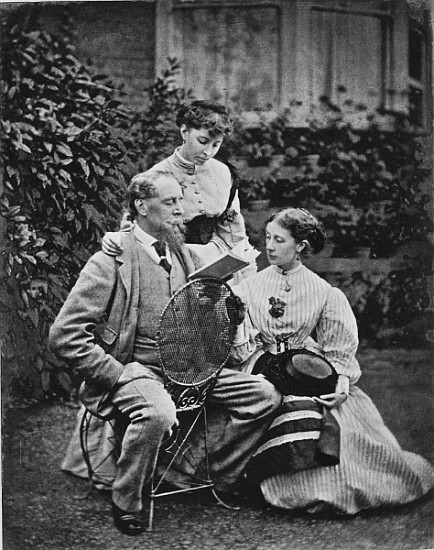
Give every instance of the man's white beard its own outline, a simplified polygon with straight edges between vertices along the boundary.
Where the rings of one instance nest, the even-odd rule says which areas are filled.
[[[161,233],[161,240],[165,241],[169,247],[170,250],[176,251],[180,251],[185,241],[185,226],[183,222],[179,222],[169,223],[166,222],[163,227]]]

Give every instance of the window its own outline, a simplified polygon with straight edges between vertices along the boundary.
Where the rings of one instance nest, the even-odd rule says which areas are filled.
[[[182,68],[181,85],[187,89],[192,88],[197,97],[209,97],[225,103],[235,104],[243,110],[249,111],[259,106],[274,108],[279,106],[280,94],[279,26],[278,7],[270,5],[246,5],[238,7],[212,4],[205,5],[197,4],[175,4],[173,11],[173,38],[174,50]]]
[[[410,20],[409,29],[408,55],[409,93],[409,114],[410,122],[418,127],[424,127],[426,107],[425,105],[426,99],[426,39],[422,28],[416,23]]]
[[[351,100],[355,103],[363,104],[367,108],[374,109],[385,103],[386,92],[385,88],[388,60],[387,43],[388,25],[382,18],[361,13],[341,12],[312,7],[310,20],[311,48],[311,101],[316,102],[320,96],[324,95],[338,104],[342,100]]]

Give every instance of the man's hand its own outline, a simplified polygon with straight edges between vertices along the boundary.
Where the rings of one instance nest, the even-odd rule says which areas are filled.
[[[121,244],[121,237],[120,233],[116,232],[108,232],[103,236],[101,246],[102,244],[102,251],[107,255],[112,256],[116,256],[122,252],[123,248]]]

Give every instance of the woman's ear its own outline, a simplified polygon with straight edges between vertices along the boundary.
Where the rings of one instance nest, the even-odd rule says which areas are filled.
[[[184,141],[186,140],[187,132],[187,126],[184,124],[182,124],[180,128],[180,131],[183,142]]]
[[[296,250],[298,254],[302,253],[305,249],[306,251],[308,247],[308,242],[305,240],[304,240],[297,244]]]

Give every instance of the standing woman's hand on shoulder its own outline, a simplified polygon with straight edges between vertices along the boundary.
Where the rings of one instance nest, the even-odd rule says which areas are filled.
[[[116,256],[123,251],[121,234],[118,232],[107,232],[103,237],[101,242],[102,250],[106,255],[112,256]],[[129,212],[124,212],[121,222],[120,227],[121,232],[129,231],[132,227],[132,223],[131,218]]]
[[[123,248],[121,242],[121,234],[118,232],[107,232],[103,237],[101,242],[102,250],[106,255],[112,256],[116,256],[122,252]]]

